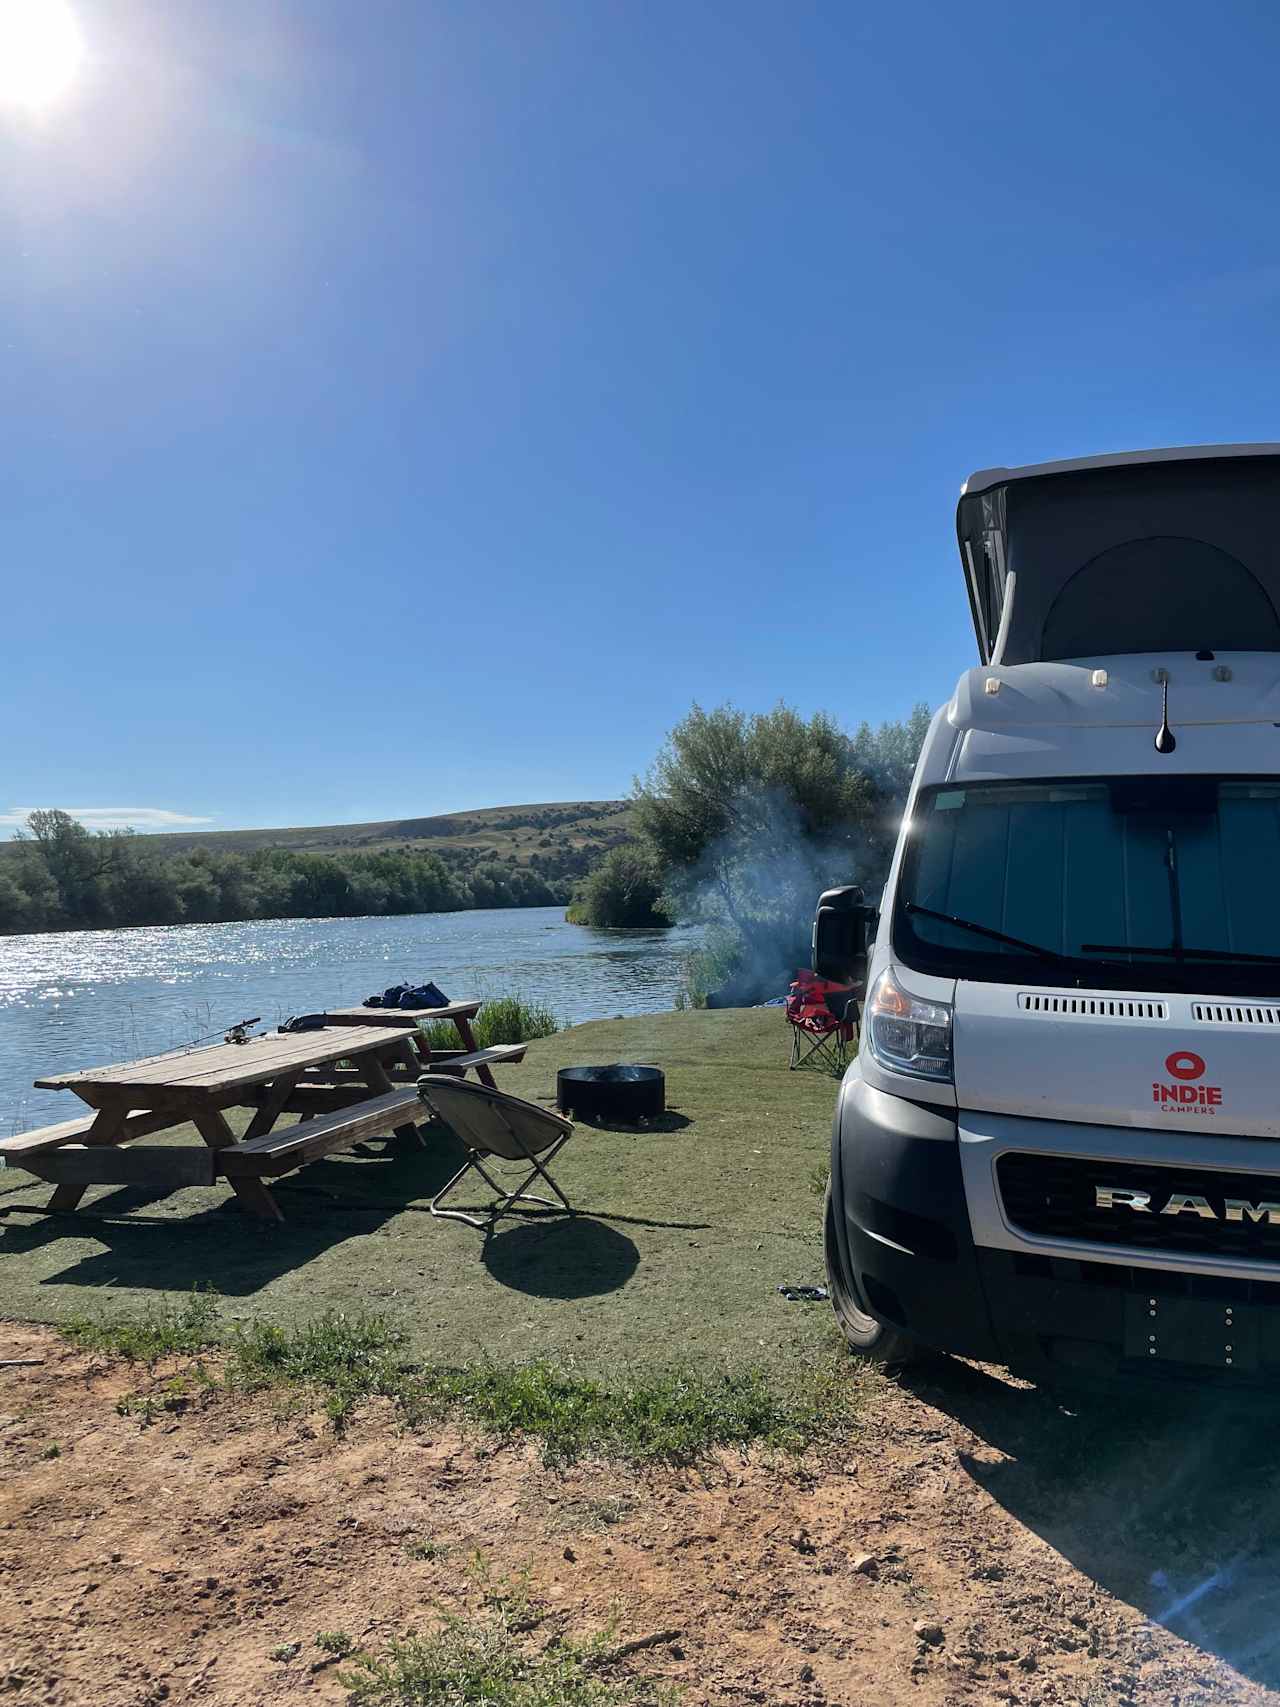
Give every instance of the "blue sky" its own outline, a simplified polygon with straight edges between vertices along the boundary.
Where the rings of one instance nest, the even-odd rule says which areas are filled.
[[[34,805],[208,818],[216,827],[377,819],[512,802],[620,795],[694,699],[761,710],[782,699],[856,723],[939,702],[974,655],[952,531],[957,488],[974,467],[1154,444],[1280,438],[1280,138],[1274,87],[1280,24],[1255,5],[859,5],[770,0],[69,0],[85,47],[77,78],[44,109],[0,104],[0,555],[4,579],[0,815]]]

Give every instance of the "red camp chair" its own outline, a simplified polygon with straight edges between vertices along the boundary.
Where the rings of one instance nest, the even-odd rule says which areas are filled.
[[[856,992],[852,986],[835,983],[803,969],[796,973],[785,1008],[786,1017],[792,1029],[791,1070],[808,1065],[843,1074],[847,1061],[847,1047],[853,1037],[857,1015]]]

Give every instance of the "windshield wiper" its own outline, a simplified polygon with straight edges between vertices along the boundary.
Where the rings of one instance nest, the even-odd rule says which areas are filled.
[[[970,920],[931,909],[907,900],[904,907],[905,912],[939,921],[1049,960],[1074,964],[1074,958],[1047,947],[1023,940]]]
[[[1085,953],[1108,953],[1150,955],[1167,958],[1204,960],[1216,962],[1237,962],[1275,965],[1280,964],[1280,955],[1256,954],[1230,950],[1186,948],[1180,945],[1157,946],[1084,944],[1081,951]]]

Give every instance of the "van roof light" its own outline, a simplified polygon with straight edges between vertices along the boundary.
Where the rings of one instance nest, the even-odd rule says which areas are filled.
[[[1098,668],[1093,671],[1090,678],[1092,686],[1097,689],[1104,689],[1108,686],[1109,678],[1107,670],[1103,668]]]
[[[988,677],[985,682],[985,691],[987,695],[993,696],[999,693],[1001,684],[999,679],[995,677]]]

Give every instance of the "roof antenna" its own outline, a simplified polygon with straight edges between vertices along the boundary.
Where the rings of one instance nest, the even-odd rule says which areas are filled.
[[[1163,674],[1163,684],[1162,723],[1155,736],[1154,743],[1156,751],[1162,755],[1172,754],[1176,747],[1176,740],[1170,728],[1168,718],[1168,674]]]

